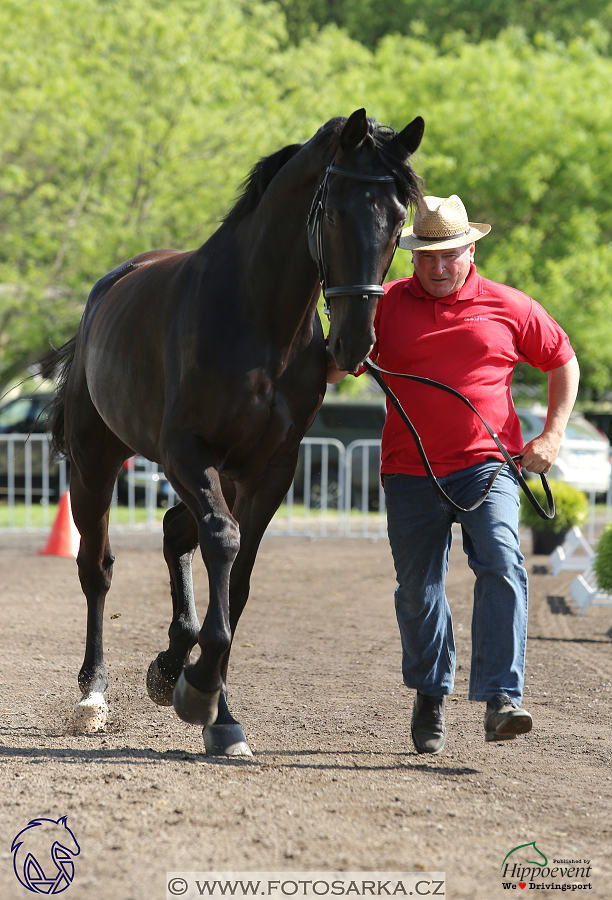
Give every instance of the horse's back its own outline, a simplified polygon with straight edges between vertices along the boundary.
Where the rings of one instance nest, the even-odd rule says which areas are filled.
[[[183,251],[167,249],[148,251],[125,261],[100,278],[91,289],[87,303],[86,311],[89,310],[101,300],[115,284],[127,275],[143,267],[159,261],[186,255]]]

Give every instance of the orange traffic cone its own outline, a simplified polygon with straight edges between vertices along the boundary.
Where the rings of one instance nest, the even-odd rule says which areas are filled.
[[[52,555],[76,558],[79,548],[80,536],[72,517],[70,495],[67,490],[60,499],[57,515],[47,542],[45,548],[37,552],[41,555]]]

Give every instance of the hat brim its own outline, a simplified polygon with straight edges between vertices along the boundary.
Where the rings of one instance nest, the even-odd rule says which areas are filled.
[[[413,233],[413,227],[409,226],[403,230],[400,238],[399,245],[400,249],[419,250],[426,250],[451,249],[466,246],[478,240],[488,234],[491,229],[490,225],[482,223],[467,223],[470,227],[469,232],[463,234],[458,237],[449,239],[423,239],[416,237]]]

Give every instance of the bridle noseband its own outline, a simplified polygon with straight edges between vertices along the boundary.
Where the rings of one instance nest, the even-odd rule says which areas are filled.
[[[373,284],[350,285],[331,287],[327,287],[327,273],[328,267],[324,258],[322,235],[322,222],[328,191],[328,182],[330,174],[338,174],[362,182],[394,182],[396,178],[392,175],[367,175],[351,171],[334,165],[335,158],[327,168],[323,178],[315,194],[307,220],[309,245],[312,257],[317,264],[322,291],[325,302],[324,311],[330,317],[329,298],[344,295],[360,295],[366,300],[371,296],[380,297],[385,293],[382,284]],[[385,279],[386,271],[381,280]]]

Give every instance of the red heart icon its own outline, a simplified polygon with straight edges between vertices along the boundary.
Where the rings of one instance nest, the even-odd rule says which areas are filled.
[[[526,883],[519,883],[519,887],[522,889],[524,889],[526,887]]]

